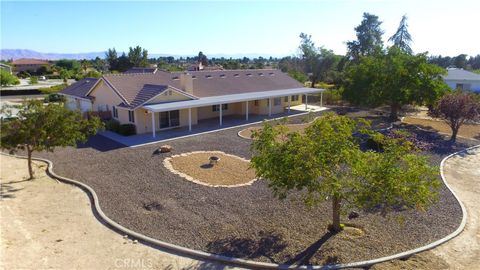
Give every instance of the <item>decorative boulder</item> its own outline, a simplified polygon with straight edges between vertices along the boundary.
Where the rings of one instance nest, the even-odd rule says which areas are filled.
[[[170,152],[173,150],[173,147],[169,145],[163,145],[157,150],[161,153],[165,153]]]
[[[352,211],[348,216],[349,219],[354,219],[359,217],[359,213],[355,211]]]

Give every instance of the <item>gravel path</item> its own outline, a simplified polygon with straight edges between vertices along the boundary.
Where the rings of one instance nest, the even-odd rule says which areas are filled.
[[[355,238],[338,235],[329,235],[325,229],[330,220],[330,203],[325,203],[308,210],[298,199],[298,194],[294,194],[283,202],[273,198],[266,182],[262,180],[257,181],[251,186],[236,188],[212,188],[189,182],[165,169],[162,163],[163,159],[171,154],[161,155],[152,154],[159,145],[152,145],[135,148],[121,148],[107,139],[97,136],[88,144],[79,149],[69,148],[59,149],[54,153],[40,154],[54,162],[54,169],[58,174],[79,180],[93,187],[99,196],[101,207],[107,215],[123,226],[161,240],[191,248],[226,255],[261,261],[280,263],[307,263],[320,264],[330,262],[349,262],[376,258],[421,246],[447,235],[457,227],[460,221],[461,211],[453,197],[446,189],[442,188],[439,202],[424,213],[409,211],[393,214],[385,218],[369,213],[361,213],[359,218],[348,221],[344,216],[343,220],[361,227],[367,233],[363,236]],[[238,128],[176,140],[169,142],[174,148],[173,154],[195,151],[217,150],[250,159],[250,141],[237,137]],[[460,140],[455,147],[436,147],[429,154],[433,163],[438,164],[445,153],[468,146],[471,142]],[[159,207],[146,209],[153,203]]]

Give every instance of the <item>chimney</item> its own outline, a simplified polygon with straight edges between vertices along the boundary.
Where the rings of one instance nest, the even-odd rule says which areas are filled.
[[[193,81],[192,76],[190,73],[186,72],[180,74],[180,83],[181,89],[188,93],[193,95]]]

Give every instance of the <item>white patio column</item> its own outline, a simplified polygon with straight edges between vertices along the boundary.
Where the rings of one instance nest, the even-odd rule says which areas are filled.
[[[320,92],[320,107],[323,107],[323,92]]]
[[[156,136],[155,118],[155,112],[152,111],[151,113],[152,115],[151,119],[152,121],[152,135],[154,139]]]
[[[288,96],[288,114],[290,114],[291,104],[291,96]]]
[[[188,108],[188,117],[189,131],[193,130],[192,129],[191,114],[191,108]]]
[[[222,104],[220,104],[219,107],[219,111],[220,115],[219,118],[220,126],[224,125],[223,124],[223,115]]]
[[[272,99],[270,97],[268,100],[269,106],[268,111],[269,109],[268,113],[268,116],[271,116],[272,103]]]
[[[307,94],[303,94],[305,95],[305,110],[309,109],[308,108],[308,95]]]
[[[246,121],[250,120],[249,119],[249,105],[247,100],[246,102]]]

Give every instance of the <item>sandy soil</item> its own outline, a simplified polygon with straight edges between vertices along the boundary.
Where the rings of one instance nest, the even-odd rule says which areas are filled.
[[[445,134],[451,135],[451,129],[445,122],[431,119],[424,118],[410,117],[405,117],[402,122],[415,125],[425,129],[432,130],[432,129]],[[459,130],[458,136],[467,138],[480,140],[480,125],[468,124],[463,124]]]
[[[168,159],[174,170],[187,175],[187,180],[192,180],[210,185],[235,186],[250,183],[255,179],[255,171],[249,167],[250,163],[246,160],[238,157],[217,152],[199,152],[195,153],[189,153],[173,156]],[[213,165],[209,165],[209,157],[216,156],[220,158],[217,164]]]
[[[0,205],[1,221],[0,269],[180,269],[209,269],[214,268],[225,269],[221,266],[208,262],[203,262],[169,254],[142,244],[135,244],[132,240],[126,239],[101,224],[94,216],[90,207],[90,202],[86,194],[78,188],[58,182],[45,175],[45,163],[35,163],[37,179],[30,181],[25,181],[27,174],[26,161],[1,155],[1,190],[2,200]]]
[[[446,162],[444,170],[447,181],[451,187],[456,193],[464,204],[467,211],[467,223],[465,229],[460,235],[444,244],[432,250],[415,255],[406,260],[397,260],[375,265],[372,269],[380,270],[403,269],[426,269],[430,270],[443,269],[480,269],[480,210],[478,207],[478,203],[480,196],[480,170],[477,165],[480,164],[480,149],[478,148],[466,154],[462,154],[451,158]]]

